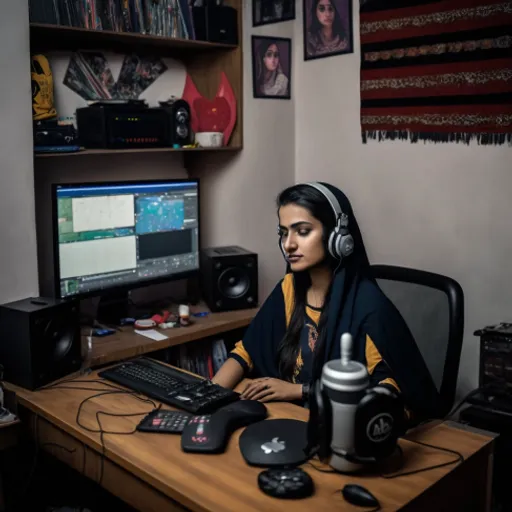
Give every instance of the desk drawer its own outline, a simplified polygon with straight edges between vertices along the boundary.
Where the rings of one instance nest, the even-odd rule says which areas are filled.
[[[38,440],[40,448],[93,481],[98,483],[100,479],[102,460],[101,454],[52,424],[43,418],[29,412],[32,435]],[[141,480],[120,466],[105,458],[103,462],[103,476],[101,480],[101,486],[114,495],[141,512],[182,512],[188,510],[180,505]]]

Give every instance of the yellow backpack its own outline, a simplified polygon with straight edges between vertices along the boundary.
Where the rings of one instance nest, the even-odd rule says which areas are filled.
[[[50,66],[47,58],[43,55],[33,55],[31,59],[32,103],[33,120],[42,120],[51,118],[57,115],[54,105],[53,78]]]

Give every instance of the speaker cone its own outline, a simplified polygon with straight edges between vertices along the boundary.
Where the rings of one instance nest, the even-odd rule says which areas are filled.
[[[235,267],[230,267],[223,271],[218,278],[218,289],[223,296],[230,299],[236,299],[246,294],[250,286],[250,277],[244,269]]]
[[[72,347],[74,332],[67,322],[57,318],[48,321],[44,329],[43,339],[45,344],[53,348],[47,351],[51,361],[58,362],[65,358]]]

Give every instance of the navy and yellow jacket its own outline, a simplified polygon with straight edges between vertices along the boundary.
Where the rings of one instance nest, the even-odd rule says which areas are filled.
[[[312,379],[313,358],[318,337],[318,326],[321,314],[321,309],[306,306],[306,322],[303,329],[300,342],[300,347],[295,366],[292,382],[297,383],[309,383]],[[373,385],[379,384],[390,385],[398,391],[400,390],[390,370],[369,334],[365,332],[364,363],[367,367]],[[287,274],[280,284],[283,298],[286,321],[286,328],[289,325],[293,311],[294,301],[293,274]],[[244,370],[245,375],[249,375],[254,369],[254,363],[242,340],[238,342],[229,355],[240,363]]]

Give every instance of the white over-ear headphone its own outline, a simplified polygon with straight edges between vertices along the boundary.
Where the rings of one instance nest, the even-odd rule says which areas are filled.
[[[319,191],[328,201],[335,215],[336,223],[335,227],[328,236],[327,247],[330,254],[333,258],[340,260],[352,254],[354,247],[354,240],[348,229],[348,216],[343,212],[337,199],[333,193],[325,186],[317,182],[309,182],[304,184],[312,187]],[[280,238],[280,248],[284,256],[285,252],[281,239]]]

